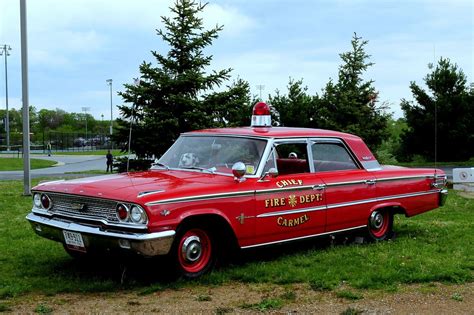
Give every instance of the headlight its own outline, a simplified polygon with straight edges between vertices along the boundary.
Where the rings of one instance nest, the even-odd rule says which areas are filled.
[[[41,195],[37,193],[35,193],[33,197],[34,206],[37,208],[41,208],[42,204],[41,206]]]
[[[129,210],[127,206],[123,204],[118,204],[116,207],[116,213],[119,220],[124,221],[128,218],[129,212]]]
[[[133,205],[130,211],[130,217],[132,222],[137,223],[144,223],[147,221],[147,217],[145,212],[141,207]]]

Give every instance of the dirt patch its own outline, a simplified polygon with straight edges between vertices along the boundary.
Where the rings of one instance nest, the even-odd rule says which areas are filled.
[[[301,313],[339,314],[349,309],[367,314],[474,314],[474,283],[459,285],[447,285],[436,283],[418,285],[400,286],[397,292],[370,291],[342,288],[329,292],[314,291],[306,284],[291,285],[253,284],[231,284],[215,287],[199,286],[174,290],[169,289],[142,296],[134,292],[113,292],[97,294],[59,294],[54,296],[26,295],[19,298],[1,301],[0,303],[14,313],[26,313],[43,312],[82,314],[99,313],[198,313],[211,314],[268,312],[280,314]]]

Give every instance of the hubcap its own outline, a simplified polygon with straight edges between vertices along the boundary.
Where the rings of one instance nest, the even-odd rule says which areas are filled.
[[[202,251],[202,247],[200,239],[198,236],[190,236],[184,241],[181,249],[182,257],[188,262],[192,262],[190,263],[197,261],[201,257]]]
[[[380,229],[383,225],[384,221],[383,216],[380,212],[376,211],[372,213],[370,219],[371,226],[375,229]]]

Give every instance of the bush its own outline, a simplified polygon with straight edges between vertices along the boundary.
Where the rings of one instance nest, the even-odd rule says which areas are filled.
[[[129,171],[143,171],[148,170],[151,166],[153,162],[153,160],[145,159],[130,159],[129,164]],[[117,170],[118,173],[122,173],[127,171],[127,163],[128,157],[124,156],[125,157],[119,157],[114,159],[113,167]]]

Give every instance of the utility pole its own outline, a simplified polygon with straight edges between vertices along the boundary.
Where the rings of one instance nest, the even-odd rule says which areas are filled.
[[[259,97],[262,102],[262,90],[266,89],[265,88],[265,85],[256,85],[256,87],[259,91]]]
[[[9,45],[5,44],[4,45],[0,47],[0,56],[4,55],[5,57],[5,89],[6,111],[6,119],[5,123],[6,139],[7,151],[10,151],[10,137],[9,118],[9,114],[8,93],[8,81],[7,62],[7,58],[10,54],[9,51],[11,51],[11,47]]]
[[[24,195],[31,195],[31,185],[30,162],[30,136],[29,113],[29,103],[28,80],[28,65],[27,32],[26,0],[20,0],[20,18],[21,40],[21,53],[22,75],[22,84],[23,128],[23,155],[24,177]]]

